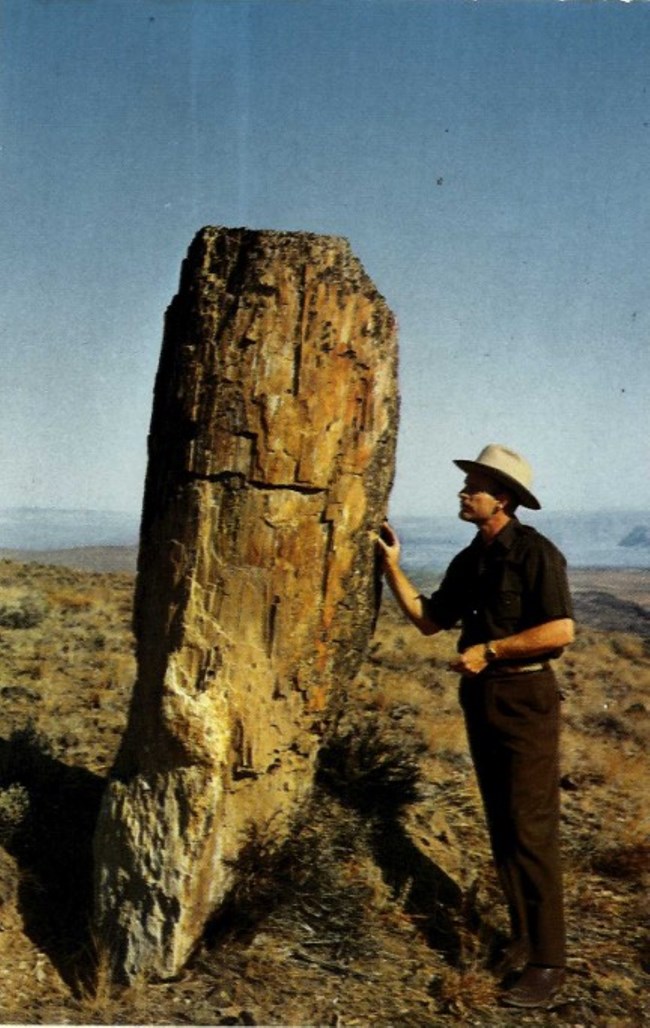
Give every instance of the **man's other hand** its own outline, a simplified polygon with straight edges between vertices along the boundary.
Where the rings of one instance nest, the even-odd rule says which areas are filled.
[[[457,659],[449,664],[449,669],[462,675],[470,677],[480,674],[487,667],[487,662],[485,658],[485,649],[484,645],[480,644],[469,647],[464,651],[458,655]]]

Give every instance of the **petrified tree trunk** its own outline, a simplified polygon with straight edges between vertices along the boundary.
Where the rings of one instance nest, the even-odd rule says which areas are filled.
[[[103,804],[96,837],[96,895],[98,928],[119,976],[140,972],[175,975],[233,883],[238,854],[251,838],[281,840],[309,792],[326,710],[356,672],[371,632],[378,601],[373,535],[383,517],[392,480],[397,417],[396,340],[393,316],[343,239],[310,235],[207,228],[196,236],[183,267],[179,292],[169,308],[154,398],[135,605],[138,673],[127,730]]]

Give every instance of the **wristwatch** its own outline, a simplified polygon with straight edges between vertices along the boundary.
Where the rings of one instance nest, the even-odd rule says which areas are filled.
[[[485,643],[484,652],[484,658],[488,663],[493,661],[497,659],[497,653],[492,642]]]

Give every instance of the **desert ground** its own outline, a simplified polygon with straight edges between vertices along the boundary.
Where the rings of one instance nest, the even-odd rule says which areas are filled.
[[[558,678],[564,700],[562,773],[563,831],[570,956],[567,983],[550,1010],[525,1014],[501,1008],[490,961],[504,936],[505,920],[488,854],[486,835],[456,697],[456,677],[445,669],[456,642],[453,633],[426,639],[404,623],[391,600],[385,598],[374,637],[323,759],[314,798],[288,844],[278,852],[251,852],[242,863],[240,887],[219,919],[210,926],[186,969],[173,981],[111,985],[93,946],[91,922],[92,832],[101,793],[124,726],[135,667],[130,626],[133,584],[132,553],[79,553],[0,561],[0,1022],[26,1024],[312,1025],[417,1028],[441,1025],[639,1025],[650,1022],[647,995],[650,960],[648,885],[650,858],[647,805],[650,716],[650,577],[645,571],[573,571],[578,639],[558,663]]]

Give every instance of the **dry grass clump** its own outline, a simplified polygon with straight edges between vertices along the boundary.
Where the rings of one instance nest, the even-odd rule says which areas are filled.
[[[93,594],[67,589],[65,590],[53,590],[48,593],[48,597],[50,602],[53,606],[58,607],[65,611],[82,611],[89,610],[96,604],[97,600]]]
[[[419,759],[424,749],[422,740],[412,733],[408,733],[377,712],[367,712],[362,719],[343,717],[338,720],[319,754],[318,773],[321,782],[325,784],[343,801],[366,814],[380,814],[385,818],[394,817],[402,807],[417,800],[421,771]]]
[[[0,845],[7,847],[20,829],[28,814],[29,808],[29,793],[23,785],[14,784],[4,788],[0,788]]]
[[[0,627],[10,629],[26,629],[33,628],[41,624],[46,616],[47,608],[46,602],[42,596],[19,588],[3,587],[0,591]]]
[[[281,846],[263,838],[258,831],[253,831],[249,841],[233,865],[235,884],[224,909],[207,933],[211,944],[229,934],[240,938],[250,932],[272,931],[295,944],[337,960],[369,955],[373,949],[372,918],[376,916],[377,884],[369,873],[369,827],[359,815],[338,805],[332,798],[318,790]]]
[[[13,731],[7,740],[3,740],[0,749],[0,784],[19,781],[23,783],[44,775],[52,756],[52,748],[48,737],[29,720],[24,727]]]
[[[444,1013],[452,1015],[455,1021],[460,1017],[470,1016],[474,1019],[478,1011],[488,1009],[494,1006],[496,998],[496,981],[478,968],[468,970],[448,968],[437,976],[432,984]],[[482,1023],[471,1019],[469,1023]]]
[[[650,841],[644,839],[629,843],[618,843],[609,845],[594,855],[591,862],[594,871],[602,876],[642,884],[650,877]]]
[[[613,653],[617,656],[638,665],[645,666],[650,655],[648,644],[649,640],[636,636],[626,635],[619,633],[611,635],[610,642],[610,646]]]

